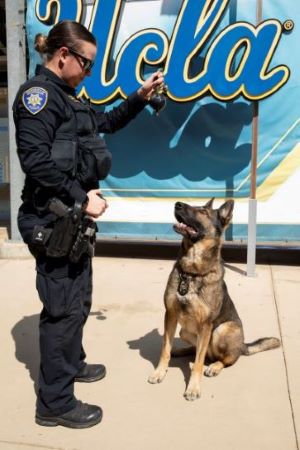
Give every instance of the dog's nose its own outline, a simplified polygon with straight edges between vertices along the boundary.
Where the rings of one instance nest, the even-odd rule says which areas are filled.
[[[175,204],[175,208],[178,210],[183,209],[184,204],[181,202],[176,202]]]

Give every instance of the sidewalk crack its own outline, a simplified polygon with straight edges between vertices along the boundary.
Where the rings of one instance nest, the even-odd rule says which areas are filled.
[[[299,446],[297,430],[295,415],[291,396],[291,393],[289,377],[287,366],[287,359],[284,347],[283,336],[281,324],[279,318],[279,308],[278,304],[276,291],[275,286],[275,280],[273,270],[271,265],[270,264],[270,269],[272,284],[273,295],[276,311],[278,325],[282,346],[282,350],[284,362],[287,388],[290,406],[293,423],[294,432],[295,436],[297,450],[299,450]]]

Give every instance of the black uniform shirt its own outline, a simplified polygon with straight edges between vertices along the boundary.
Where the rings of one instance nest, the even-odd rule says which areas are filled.
[[[26,175],[26,183],[50,189],[56,196],[67,195],[82,203],[86,200],[86,192],[77,180],[69,177],[58,168],[51,157],[51,147],[55,137],[55,132],[65,119],[67,114],[66,105],[55,84],[69,96],[76,96],[75,90],[53,72],[42,66],[37,66],[36,75],[45,75],[51,83],[40,79],[32,78],[22,85],[16,97],[14,108],[14,114],[16,129],[17,150],[22,168]],[[143,109],[147,102],[135,92],[118,106],[107,113],[96,111],[96,119],[99,133],[112,133],[123,127]],[[36,99],[29,99],[31,92],[38,92],[39,88],[42,95],[42,105],[32,107],[31,103]]]

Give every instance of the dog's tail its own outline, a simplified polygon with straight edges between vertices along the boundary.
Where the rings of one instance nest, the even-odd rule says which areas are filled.
[[[245,343],[242,350],[242,354],[247,356],[260,352],[277,348],[281,346],[280,340],[274,337],[265,337],[267,338],[262,338],[255,341],[251,343]]]

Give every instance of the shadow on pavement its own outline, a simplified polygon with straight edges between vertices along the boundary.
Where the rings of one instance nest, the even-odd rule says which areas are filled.
[[[239,275],[243,275],[246,276],[247,275],[247,271],[241,269],[230,264],[226,263],[224,263],[224,266],[225,268],[237,273],[241,274]]]
[[[155,368],[159,360],[162,342],[162,336],[158,333],[158,329],[154,329],[142,337],[135,340],[127,341],[129,348],[133,350],[139,350],[141,357],[151,362]],[[180,368],[183,374],[185,381],[187,386],[190,376],[190,371],[189,362],[194,362],[194,355],[187,356],[178,358],[171,358],[170,362],[169,367],[175,367]],[[179,344],[183,342],[179,337],[174,339],[173,347],[183,347]]]
[[[11,333],[15,342],[15,355],[17,360],[24,364],[29,373],[30,377],[34,383],[34,388],[36,395],[38,392],[38,382],[40,358],[39,349],[39,314],[30,316],[26,316],[13,327]],[[105,310],[101,310],[96,312],[90,313],[90,315],[96,316],[96,319],[101,320],[106,320]]]
[[[39,314],[30,316],[26,316],[13,327],[11,333],[15,342],[15,355],[18,361],[24,364],[30,375],[30,378],[33,380],[35,393],[37,393],[37,389],[40,357],[39,354]]]
[[[99,311],[91,312],[90,311],[89,316],[96,316],[96,319],[99,320],[106,320],[106,318],[107,318],[105,314],[108,311],[105,309],[100,309]]]

